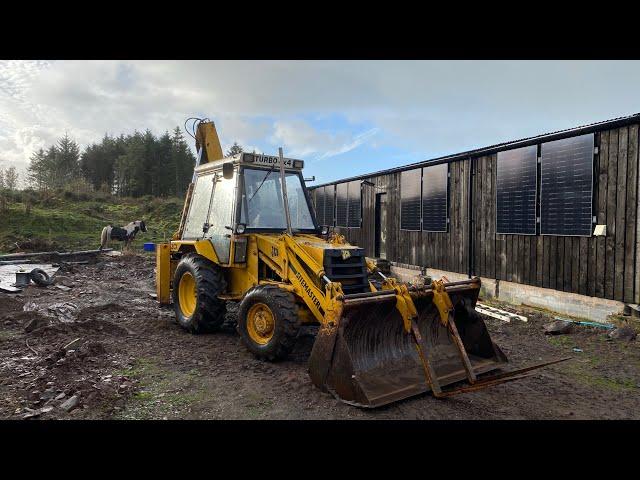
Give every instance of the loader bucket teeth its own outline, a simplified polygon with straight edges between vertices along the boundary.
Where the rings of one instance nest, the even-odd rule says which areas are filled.
[[[310,358],[310,373],[314,384],[348,404],[364,407],[377,407],[429,391],[433,384],[429,379],[420,355],[415,333],[405,331],[402,318],[396,306],[395,296],[382,297],[366,302],[359,301],[351,304],[347,294],[343,314],[336,328],[319,333]],[[409,292],[419,315],[413,321],[419,332],[427,360],[435,380],[435,386],[438,394],[441,387],[465,380],[468,376],[462,356],[447,326],[442,323],[440,315],[428,288]],[[456,285],[449,294],[454,307],[452,317],[472,368],[474,377],[498,368],[507,361],[505,355],[492,341],[482,319],[474,310],[478,292],[478,284],[470,280],[467,285]]]

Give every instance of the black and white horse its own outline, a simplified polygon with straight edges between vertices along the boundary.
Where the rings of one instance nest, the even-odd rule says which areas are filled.
[[[130,223],[123,227],[116,227],[109,225],[103,228],[101,235],[101,241],[100,250],[107,248],[110,240],[125,241],[124,248],[127,248],[134,239],[138,231],[146,232],[147,231],[145,223],[141,220],[130,222]]]

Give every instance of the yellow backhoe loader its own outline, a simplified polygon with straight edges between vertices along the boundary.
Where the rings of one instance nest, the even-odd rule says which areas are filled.
[[[161,304],[173,303],[177,322],[191,333],[214,331],[225,321],[226,301],[240,302],[236,327],[245,346],[260,359],[275,360],[284,358],[292,349],[302,324],[320,325],[309,359],[309,374],[314,384],[347,403],[364,407],[376,407],[429,391],[439,398],[521,378],[526,372],[553,362],[490,376],[486,373],[501,368],[508,360],[489,335],[481,317],[474,311],[481,283],[478,277],[459,282],[434,281],[425,287],[406,285],[383,275],[359,247],[347,243],[343,237],[318,224],[302,174],[303,161],[282,156],[242,153],[224,159],[213,121],[198,121],[194,129],[198,158],[193,181],[187,193],[180,226],[170,243],[160,244],[157,249],[157,298]],[[370,275],[377,275],[378,281],[369,281]]]

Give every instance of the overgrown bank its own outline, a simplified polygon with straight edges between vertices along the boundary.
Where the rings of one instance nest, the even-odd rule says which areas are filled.
[[[137,198],[123,198],[101,193],[48,192],[43,194],[27,190],[11,192],[6,198],[6,203],[0,211],[0,253],[20,251],[87,249],[98,248],[101,229],[108,224],[120,226],[134,220],[143,219],[147,225],[148,232],[137,236],[134,247],[138,248],[146,241],[159,241],[169,239],[178,226],[183,202],[183,198],[155,198],[148,196]]]

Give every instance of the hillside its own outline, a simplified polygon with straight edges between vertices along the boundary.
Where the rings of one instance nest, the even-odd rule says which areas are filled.
[[[0,253],[9,253],[15,251],[73,250],[98,248],[100,243],[100,235],[102,228],[108,224],[122,226],[134,220],[144,220],[148,229],[147,233],[138,235],[134,244],[139,249],[145,241],[160,241],[170,238],[177,228],[183,203],[183,198],[155,198],[148,196],[137,198],[120,198],[99,193],[78,195],[68,192],[54,193],[45,198],[33,192],[15,192],[10,196],[7,209],[0,212]],[[120,248],[120,242],[115,242],[111,245]]]

